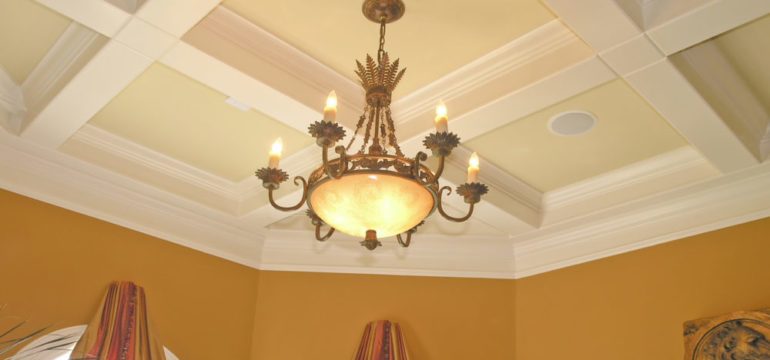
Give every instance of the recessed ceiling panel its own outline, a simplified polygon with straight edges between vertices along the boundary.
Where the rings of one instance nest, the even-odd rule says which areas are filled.
[[[768,59],[770,55],[770,15],[769,15],[726,33],[716,38],[716,43],[741,75],[756,94],[767,110],[770,111],[770,67]]]
[[[686,145],[686,143],[669,124],[622,80],[615,80],[546,109],[525,117],[472,140],[465,144],[483,157],[542,191],[549,191]],[[594,115],[597,121],[591,130],[580,135],[570,136],[557,135],[549,130],[549,122],[554,116],[569,111],[583,111]]]
[[[279,136],[284,140],[284,157],[312,143],[312,138],[255,110],[242,111],[226,103],[226,96],[163,65],[154,64],[94,117],[90,123],[103,129],[211,173],[233,181],[239,181],[253,174],[256,169],[266,165],[271,143]]]
[[[1,0],[0,5],[0,64],[10,75],[17,84],[21,84],[44,56],[71,22],[71,20],[54,12],[32,0]]]
[[[486,0],[474,1],[452,0],[406,0],[406,14],[401,19],[387,27],[385,48],[392,58],[400,58],[402,65],[409,68],[397,91],[403,94],[408,93],[466,64],[553,19],[553,15],[539,0]],[[258,2],[251,0],[225,0],[223,5],[348,77],[354,79],[355,59],[363,60],[367,53],[376,56],[378,42],[379,26],[365,18],[361,12],[362,1],[338,0],[322,1],[290,0]]]

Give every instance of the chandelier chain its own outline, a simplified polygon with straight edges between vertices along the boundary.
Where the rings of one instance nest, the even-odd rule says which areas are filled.
[[[385,43],[386,25],[386,19],[384,16],[381,18],[380,25],[379,43],[378,54],[378,64],[381,64],[382,62],[383,57],[385,53],[384,48]]]
[[[374,108],[370,108],[372,109],[369,109],[369,117],[366,125],[366,129],[363,142],[359,151],[360,155],[365,153],[366,146],[368,143],[370,139],[371,132],[371,128],[373,121],[374,115],[375,113]]]
[[[393,121],[390,108],[386,108],[386,117],[389,129],[389,134],[390,140],[389,138],[391,144],[394,148],[398,156],[404,156],[396,138],[394,121]]]
[[[368,105],[364,108],[364,113],[359,117],[354,134],[352,135],[346,148],[347,151],[350,151],[356,137],[360,132],[366,119],[366,114],[368,109]]]

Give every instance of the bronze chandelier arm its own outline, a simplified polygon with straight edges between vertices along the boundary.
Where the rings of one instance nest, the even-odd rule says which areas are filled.
[[[347,158],[346,149],[344,146],[338,146],[335,148],[335,152],[340,155],[339,162],[339,167],[336,174],[332,170],[328,158],[328,146],[324,146],[322,153],[322,159],[325,172],[330,178],[336,179],[340,179],[348,169],[348,162]]]
[[[426,161],[428,157],[426,156],[428,155],[421,151],[419,151],[415,156],[412,169],[412,175],[414,178],[419,180],[419,175],[422,161]]]
[[[317,241],[323,242],[327,240],[332,236],[335,231],[334,227],[330,227],[327,233],[322,238],[320,234],[321,230],[322,222],[316,222],[315,227],[315,236]]]
[[[404,241],[401,236],[401,234],[397,234],[396,237],[399,244],[403,247],[409,247],[409,246],[411,242],[411,238],[413,231],[407,231],[406,234],[406,240]]]
[[[434,174],[434,180],[437,181],[441,176],[444,170],[445,160],[446,156],[440,156],[439,159],[439,164],[437,169],[435,173]]]
[[[298,204],[288,207],[281,206],[276,203],[274,199],[274,188],[270,188],[268,194],[269,199],[269,203],[275,208],[282,211],[291,211],[296,210],[303,206],[306,200],[307,196],[308,189],[306,180],[302,176],[298,176],[294,178],[295,185],[300,186],[300,181],[302,188],[302,197]]]
[[[442,216],[447,219],[454,222],[463,222],[469,219],[473,215],[474,207],[475,203],[470,203],[469,209],[468,213],[464,216],[459,218],[453,217],[447,214],[443,208],[442,201],[442,195],[445,190],[448,190],[448,193],[450,196],[452,191],[450,186],[445,186],[440,189],[438,196],[438,200],[437,209]]]

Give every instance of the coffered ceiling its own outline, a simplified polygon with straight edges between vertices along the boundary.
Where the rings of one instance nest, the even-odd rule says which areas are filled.
[[[322,244],[314,240],[305,214],[274,210],[253,171],[265,164],[271,141],[281,136],[286,149],[280,166],[292,175],[308,175],[320,162],[320,151],[306,130],[320,116],[325,95],[334,88],[340,99],[339,122],[351,131],[362,109],[362,93],[352,75],[354,60],[376,52],[378,25],[364,19],[356,2],[189,0],[104,1],[10,0],[0,3],[0,187],[260,269],[484,277],[522,277],[660,243],[770,215],[770,134],[770,76],[764,60],[770,53],[770,2],[763,0],[625,0],[407,1],[405,18],[388,27],[386,49],[409,69],[392,105],[402,146],[409,155],[421,149],[422,138],[432,130],[433,106],[443,99],[449,108],[449,126],[464,142],[449,159],[444,182],[453,187],[463,182],[469,154],[476,150],[481,156],[480,180],[491,187],[469,223],[457,224],[432,216],[405,250],[386,238],[383,247],[371,253],[350,237],[336,236]],[[594,116],[594,126],[579,135],[560,135],[549,129],[554,118],[572,112]],[[297,188],[286,182],[276,201],[289,204],[301,198]],[[461,214],[467,205],[454,193],[447,200],[450,213]]]

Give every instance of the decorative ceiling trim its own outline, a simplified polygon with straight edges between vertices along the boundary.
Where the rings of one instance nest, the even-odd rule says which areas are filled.
[[[152,63],[151,59],[115,41],[111,41],[102,47],[99,51],[72,79],[28,124],[22,132],[21,136],[29,140],[55,149],[62,144],[136,78]]]
[[[131,14],[116,6],[106,1],[70,1],[48,0],[37,0],[37,2],[59,13],[80,23],[109,38],[113,37],[124,25],[131,18]]]
[[[107,39],[101,36],[96,32],[76,22],[72,22],[57,40],[51,48],[24,81],[22,87],[29,109],[24,126],[33,118],[63,89],[106,43]]]
[[[541,61],[543,57],[553,56],[566,48],[573,49],[582,41],[571,31],[558,20],[553,20],[530,32],[457,69],[429,84],[420,88],[405,96],[401,97],[393,104],[394,118],[399,119],[397,124],[403,124],[410,121],[423,121],[426,109],[433,109],[436,103],[442,100],[447,103],[451,103],[453,99],[463,98],[469,93],[486,86],[492,82],[498,81],[528,65]],[[586,57],[591,55],[586,51]]]
[[[161,58],[160,62],[226,95],[237,99],[242,102],[276,120],[280,121],[296,130],[306,132],[309,119],[319,119],[323,117],[319,111],[308,106],[237,69],[185,42],[179,42]]]
[[[764,14],[770,12],[770,2],[759,0],[715,0],[708,5],[694,8],[646,32],[639,28],[614,0],[587,0],[579,4],[569,0],[546,0],[552,10],[587,42],[592,45],[609,64],[687,140],[703,154],[721,171],[725,173],[757,165],[759,161],[743,144],[706,100],[700,95],[664,54],[669,54],[701,41]],[[648,36],[659,50],[652,48]],[[593,11],[584,11],[587,7]]]
[[[195,40],[196,34],[207,32],[207,36],[214,35],[221,42],[230,42],[247,51],[250,55],[267,63],[273,69],[263,69],[264,72],[283,72],[289,76],[270,81],[266,84],[282,92],[291,92],[293,97],[311,107],[320,106],[331,88],[338,94],[338,104],[342,113],[352,114],[339,119],[348,127],[355,128],[355,121],[362,108],[361,103],[355,103],[354,99],[360,98],[361,89],[357,83],[310,56],[223,6],[218,6],[195,27],[185,39],[193,46],[197,46],[206,53],[206,45]]]
[[[538,231],[513,238],[515,242],[516,269],[515,274],[517,278],[528,276],[615,255],[725,227],[770,216],[770,163],[702,182],[659,193],[605,209],[587,216],[562,222],[556,225],[544,227]]]
[[[760,160],[765,156],[761,148],[761,143],[766,135],[770,120],[770,115],[745,80],[737,71],[723,53],[717,44],[712,41],[707,41],[683,51],[672,58],[675,64],[699,92],[703,96],[749,150]]]
[[[626,79],[630,85],[682,135],[688,142],[694,146],[716,166],[721,171],[727,173],[759,164],[758,160],[745,146],[708,102],[679,71],[669,59],[664,59],[657,63],[629,75]]]
[[[99,219],[109,222],[244,265],[258,268],[262,235],[240,229],[233,217],[183,198],[141,183],[131,178],[111,172],[61,153],[55,150],[36,145],[0,131],[0,186],[5,189]]]
[[[497,206],[533,227],[539,226],[542,214],[542,193],[538,190],[488,161],[484,161],[482,157],[483,171],[480,175],[481,180],[490,187],[493,196],[489,196],[485,201]],[[456,148],[447,160],[447,164],[455,168],[456,172],[447,171],[446,176],[449,180],[460,184],[464,182],[466,173],[467,159],[471,157],[472,151],[466,147],[461,145]],[[507,233],[514,234],[512,231]]]
[[[12,133],[18,133],[20,126],[20,121],[27,110],[23,93],[20,86],[17,85],[3,67],[0,64],[0,111],[7,113],[7,121],[0,122],[0,126]]]
[[[664,54],[669,55],[673,54],[722,33],[770,13],[770,2],[763,0],[715,0],[705,4],[698,4],[689,11],[647,31],[648,35]],[[679,0],[667,0],[671,2]]]
[[[213,193],[225,200],[236,202],[241,201],[241,195],[233,182],[207,172],[166,155],[143,146],[90,124],[85,124],[69,141],[79,142],[96,149],[146,168],[174,179],[194,186],[201,191]]]
[[[706,159],[691,147],[686,146],[594,177],[544,194],[543,201],[544,224],[551,224],[559,221],[584,215],[608,207],[677,187],[719,176],[721,174]]]
[[[266,239],[263,248],[260,268],[265,270],[348,273],[394,275],[457,277],[492,278],[512,278],[513,263],[511,242],[505,237],[475,236],[456,236],[452,237],[421,234],[413,240],[415,247],[400,248],[393,239],[383,239],[384,246],[379,248],[376,254],[366,253],[357,243],[361,239],[343,236],[321,243],[307,237],[307,233],[299,231],[280,231],[272,230]]]

